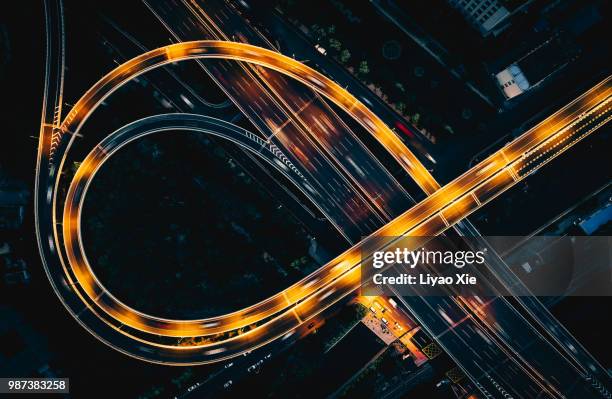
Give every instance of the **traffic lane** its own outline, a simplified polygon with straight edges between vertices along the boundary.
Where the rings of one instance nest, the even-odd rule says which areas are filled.
[[[304,107],[309,107],[310,112],[303,112],[305,125],[312,129],[312,133],[327,150],[358,181],[359,186],[366,189],[370,200],[375,202],[377,206],[383,206],[388,208],[387,216],[395,216],[405,210],[410,203],[408,194],[403,188],[355,135],[352,131],[332,109],[316,95],[299,83],[287,79],[279,73],[257,67],[272,90],[289,103],[294,113],[301,114]],[[218,29],[223,30],[232,30],[243,41],[262,46],[270,47],[271,45],[260,32],[254,30],[228,3],[213,1],[202,4],[201,12],[208,13],[219,22]],[[375,197],[381,201],[374,201]]]
[[[403,187],[376,158],[343,122],[337,118],[333,120],[322,111],[316,112],[304,112],[304,122],[311,127],[311,132],[327,150],[356,181],[357,185],[365,190],[370,202],[375,204],[381,211],[384,218],[389,220],[400,214],[410,207],[414,202],[409,194]]]
[[[520,397],[528,393],[533,393],[533,397],[545,392],[548,396],[553,397],[537,380],[529,371],[519,365],[510,353],[500,348],[482,328],[458,306],[452,297],[436,297],[425,296],[405,298],[409,304],[419,311],[420,317],[426,315],[430,322],[427,326],[433,336],[441,345],[450,356],[454,358],[459,365],[464,367],[481,384],[487,381],[492,383],[496,381],[502,385],[504,391],[511,392]],[[439,295],[445,295],[441,291]]]
[[[379,128],[381,134],[375,134],[375,136],[391,153],[404,168],[417,182],[417,184],[423,187],[429,191],[435,191],[438,187],[437,183],[425,168],[423,168],[416,158],[405,146],[401,140],[376,118],[374,114],[363,105],[355,103],[354,99],[347,97],[337,89],[332,98],[345,106],[350,106],[356,108],[353,112],[360,114],[355,119],[365,127],[374,128]],[[309,82],[315,82],[315,84],[321,84],[320,80],[306,69],[300,72],[304,83]],[[203,11],[200,12],[204,17],[209,19]],[[298,76],[296,80],[302,80]]]
[[[497,334],[499,338],[505,341],[529,364],[534,368],[559,391],[571,397],[578,397],[582,398],[597,397],[597,392],[590,389],[589,384],[584,384],[585,380],[578,370],[559,352],[513,308],[508,303],[504,298],[492,298],[479,307],[478,313],[479,317],[493,334]]]
[[[420,297],[415,295],[400,298],[419,322],[440,345],[445,352],[475,381],[481,384],[491,393],[495,396],[500,396],[504,392],[510,393],[518,398],[523,397],[551,397],[526,371],[518,366],[509,355],[496,346],[494,342],[488,338],[486,333],[477,326],[472,319],[466,316],[449,297]]]
[[[410,197],[404,188],[389,172],[346,124],[334,110],[316,95],[308,101],[304,99],[314,95],[300,83],[287,79],[277,72],[258,68],[277,94],[283,93],[281,97],[293,99],[288,105],[301,120],[315,140],[343,169],[354,180],[356,185],[365,191],[369,200],[382,210],[387,218],[395,216],[406,210],[411,203]]]
[[[509,347],[512,355],[517,357],[523,366],[529,369],[531,374],[540,380],[540,384],[550,387],[550,391],[559,392],[577,397],[595,397],[596,393],[585,381],[578,370],[569,362],[547,341],[502,297],[485,302],[481,298],[453,299],[452,303],[448,300],[436,309],[452,327],[463,322],[468,318],[476,317],[479,323],[483,323],[489,334],[494,336],[503,343],[502,348]],[[417,291],[423,296],[435,294],[428,289],[419,291],[417,287]],[[466,304],[470,305],[468,309],[474,309],[467,313],[462,309]],[[406,272],[410,271],[404,265],[400,269]],[[444,290],[440,290],[440,295],[444,294]]]
[[[522,135],[518,140],[514,140],[504,148],[508,157],[514,158],[521,154],[528,152],[529,149],[536,144],[551,131],[555,131],[567,125],[573,120],[581,117],[581,114],[602,103],[612,92],[612,79],[609,77],[598,84],[576,99],[572,101],[567,105],[529,130],[529,136]]]
[[[343,224],[337,221],[338,225],[343,227],[351,242],[356,242],[363,236],[369,234],[382,224],[382,220],[372,209],[365,199],[355,191],[355,189],[340,172],[326,157],[304,138],[305,132],[298,128],[292,123],[286,123],[282,129],[276,131],[272,140],[276,144],[289,149],[289,154],[295,154],[295,161],[311,166],[308,170],[315,184],[326,184],[320,196],[332,201],[337,212],[341,210],[351,224]],[[351,226],[350,231],[346,226]]]
[[[480,383],[490,379],[504,382],[504,388],[507,392],[508,382],[517,380],[521,382],[518,394],[546,392],[552,395],[545,385],[547,381],[540,381],[538,375],[530,368],[526,368],[515,358],[513,353],[506,350],[497,344],[488,332],[483,329],[470,314],[463,309],[462,304],[453,297],[448,289],[442,286],[430,287],[417,286],[412,287],[413,295],[401,298],[407,304],[415,309],[423,309],[421,313],[414,316],[429,319],[429,324],[423,325],[436,340],[448,350],[454,350],[448,354],[454,358],[459,365],[465,367],[465,359],[476,359],[476,369],[470,368],[470,372],[473,377],[478,378],[477,369],[481,367],[483,378],[476,380]],[[396,265],[397,272],[411,273],[405,265]],[[485,349],[475,350],[474,342],[486,345]],[[471,349],[471,353],[461,353],[461,347]],[[526,330],[520,330],[515,333],[524,335]],[[496,371],[497,376],[492,375],[492,371]],[[423,307],[418,306],[420,300]]]
[[[247,70],[245,66],[226,60],[211,60],[204,69],[210,69],[213,77],[222,88],[265,136],[272,136],[271,140],[281,148],[285,148],[295,165],[301,165],[311,171],[313,185],[317,182],[327,181],[329,190],[331,183],[335,191],[331,196],[323,186],[318,187],[321,192],[320,198],[324,203],[326,198],[332,197],[337,201],[324,207],[336,227],[352,242],[371,231],[373,227],[382,224],[380,220],[376,222],[374,217],[364,210],[370,206],[356,191],[354,187],[336,170],[335,176],[317,176],[318,171],[335,168],[322,154],[306,142],[307,138],[304,131],[295,127],[289,116],[280,109],[277,102],[257,81]],[[200,26],[181,24],[180,12],[169,13],[163,6],[151,5],[161,16],[170,20],[165,25],[174,26],[193,27],[184,33],[188,39],[194,39],[206,34]],[[278,132],[291,131],[283,135]]]
[[[336,134],[332,137],[329,133],[324,135],[314,134],[317,140],[325,146],[330,154],[330,149],[337,147],[347,149],[339,140],[343,138],[346,142],[350,141],[350,146],[359,163],[370,169],[371,174],[376,170],[375,179],[367,179],[368,187],[364,186],[364,174],[353,160],[347,160],[348,154],[336,158],[344,171],[350,171],[349,176],[356,177],[358,187],[365,188],[371,200],[379,196],[394,197],[393,190],[388,189],[393,185],[401,193],[405,196],[405,191],[391,176],[380,163],[374,160],[372,154],[368,153],[364,146],[344,124],[344,132],[334,126],[342,126],[338,117],[330,108],[324,109],[324,103],[308,89],[300,83],[288,80],[275,71],[265,70],[261,68],[254,68],[255,72],[259,71],[263,82],[261,90],[270,89],[275,93],[274,97],[292,109],[288,111],[298,118],[302,115],[311,116],[329,116],[334,119],[336,123],[330,123],[333,128],[330,132]],[[245,41],[247,34],[249,43],[269,46],[268,43],[258,40],[260,36],[255,32],[248,31],[249,26],[239,16],[235,15],[233,10],[224,4],[215,4],[215,2],[206,2],[206,9],[200,12],[209,14],[219,22],[229,15],[233,15],[235,24],[244,27],[243,33],[235,32]],[[406,209],[407,205],[403,200],[401,205],[396,209],[395,215]],[[311,134],[314,125],[305,120],[306,129]],[[338,147],[334,141],[329,142],[326,138],[335,138],[339,143]],[[216,26],[215,29],[222,31],[227,26]],[[222,13],[220,17],[216,17],[217,13]],[[376,206],[380,206],[380,202],[375,202]],[[309,108],[306,113],[305,107]]]
[[[554,320],[547,323],[546,321],[553,317],[545,308],[546,312],[541,319],[545,320],[544,324],[553,335],[559,340],[561,344],[567,347],[576,357],[583,367],[587,368],[589,374],[593,373],[602,383],[605,386],[609,386],[612,377],[608,372],[606,368],[600,364],[598,360],[593,357],[571,334],[565,327],[557,328],[558,321]],[[541,309],[541,307],[532,305],[530,309]],[[532,298],[527,301],[536,301],[536,298]]]
[[[294,124],[287,115],[281,115],[269,106],[275,101],[254,82],[238,73],[238,77],[227,88],[233,98],[240,98],[250,97],[245,100],[235,100],[240,104],[252,102],[242,109],[249,118],[262,132],[266,132],[270,140],[279,147],[287,149],[286,154],[295,165],[302,165],[304,174],[309,176],[309,181],[316,189],[321,204],[328,203],[324,208],[335,224],[352,242],[370,231],[373,226],[378,226],[380,222],[369,212],[367,203],[354,192],[354,188],[346,180],[315,147],[311,145],[305,132]],[[232,63],[221,62],[218,69],[213,64],[209,67],[217,80],[230,83],[223,72],[232,70]]]

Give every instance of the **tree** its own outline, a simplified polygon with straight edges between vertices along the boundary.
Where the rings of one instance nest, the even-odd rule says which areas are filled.
[[[366,62],[365,60],[360,62],[358,70],[360,74],[361,74],[365,75],[369,73],[369,67],[367,61]]]
[[[357,303],[356,306],[355,310],[356,316],[356,320],[360,320],[364,318],[368,313],[368,309],[363,305],[361,303]]]
[[[330,47],[338,51],[340,51],[342,47],[342,45],[340,41],[334,38],[330,38],[329,43]]]
[[[351,55],[348,49],[343,49],[340,54],[340,61],[341,63],[345,63],[348,62],[351,56]]]
[[[404,102],[399,102],[395,104],[395,106],[398,112],[403,115],[406,112],[407,106]]]
[[[318,41],[327,36],[327,30],[323,28],[317,24],[312,24],[314,25],[311,25],[310,29],[313,33],[317,41]]]

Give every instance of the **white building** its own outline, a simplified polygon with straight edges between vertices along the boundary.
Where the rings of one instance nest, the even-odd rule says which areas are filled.
[[[526,91],[531,87],[526,77],[518,65],[513,64],[495,75],[496,80],[506,99],[510,99],[519,95]]]
[[[496,33],[502,30],[506,25],[502,24],[511,14],[498,0],[449,0],[449,4],[461,12],[467,21],[477,29],[485,37],[492,33]]]

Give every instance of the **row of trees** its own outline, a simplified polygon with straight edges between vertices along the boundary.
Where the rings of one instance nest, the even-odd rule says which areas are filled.
[[[414,126],[418,128],[431,140],[435,142],[435,138],[423,127],[423,123],[427,124],[430,118],[423,119],[420,112],[410,112],[408,103],[401,99],[391,100],[388,95],[384,93],[381,87],[371,82],[370,75],[370,66],[366,60],[362,60],[356,66],[348,64],[351,58],[350,50],[344,47],[342,42],[334,36],[336,29],[335,25],[324,27],[317,24],[312,24],[309,28],[310,36],[319,44],[326,48],[337,61],[346,66],[349,71],[357,76],[362,81],[369,86],[370,89],[393,108],[400,114],[408,119]],[[404,86],[401,82],[395,82],[394,87],[401,94],[407,97],[408,102],[413,103],[415,96],[408,94]],[[423,77],[424,71],[421,67],[415,74],[418,77]],[[444,127],[452,133],[450,126]]]

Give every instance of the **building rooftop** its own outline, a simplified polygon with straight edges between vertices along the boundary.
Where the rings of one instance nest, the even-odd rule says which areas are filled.
[[[507,99],[510,99],[519,95],[531,88],[529,82],[521,69],[518,65],[514,64],[496,74],[496,80]]]

